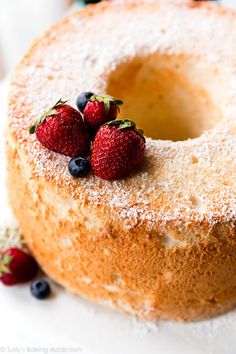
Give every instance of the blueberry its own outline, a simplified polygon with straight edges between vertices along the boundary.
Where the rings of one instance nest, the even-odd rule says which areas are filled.
[[[84,92],[80,94],[77,99],[76,102],[78,108],[81,113],[83,112],[86,106],[86,105],[89,100],[94,94],[95,93],[89,92]]]
[[[82,177],[84,177],[89,173],[91,168],[90,163],[86,158],[80,157],[79,156],[72,158],[69,162],[68,167],[69,171],[72,176],[77,178]]]
[[[40,299],[44,299],[48,297],[51,292],[51,289],[49,283],[45,280],[36,280],[31,283],[31,293],[35,298]]]

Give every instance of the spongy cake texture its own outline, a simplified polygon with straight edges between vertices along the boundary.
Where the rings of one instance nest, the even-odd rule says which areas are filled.
[[[118,0],[91,6],[66,18],[37,40],[18,66],[12,78],[9,105],[9,125],[7,141],[8,161],[8,179],[10,200],[28,245],[46,273],[70,291],[135,315],[148,318],[169,318],[179,320],[194,320],[219,314],[233,307],[236,302],[236,234],[235,230],[236,196],[235,182],[236,164],[236,13],[215,4],[197,3],[190,1],[151,1],[147,0],[133,1]],[[29,126],[50,106],[60,98],[71,99],[71,105],[81,91],[117,93],[132,92],[133,88],[146,72],[169,74],[193,99],[186,104],[185,113],[188,118],[188,109],[200,96],[198,117],[202,117],[202,134],[196,138],[182,141],[158,140],[147,138],[145,158],[139,170],[124,180],[110,182],[101,180],[91,175],[85,179],[75,180],[68,174],[68,158],[44,149],[29,132]],[[130,71],[136,78],[135,82],[127,80],[124,87],[120,87],[119,78],[129,77]],[[124,110],[131,111],[131,98]],[[199,123],[195,124],[194,130],[198,133]]]

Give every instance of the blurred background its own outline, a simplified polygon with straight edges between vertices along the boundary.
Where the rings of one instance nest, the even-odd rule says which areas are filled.
[[[95,3],[100,1],[96,0],[44,0],[0,0],[0,81],[11,71],[31,44],[34,38],[42,33],[54,23],[69,12],[87,5],[87,3]],[[218,1],[230,6],[236,6],[236,0],[223,0]]]
[[[35,37],[39,36],[41,34],[54,23],[69,12],[82,7],[89,3],[95,3],[100,1],[96,0],[47,0],[0,0],[0,80],[4,78],[14,67],[29,47]]]

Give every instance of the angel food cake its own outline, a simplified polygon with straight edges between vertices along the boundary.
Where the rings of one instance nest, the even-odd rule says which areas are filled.
[[[9,122],[7,136],[8,184],[11,205],[18,220],[27,245],[45,272],[53,279],[71,292],[129,314],[145,318],[160,318],[189,321],[210,317],[231,309],[236,304],[236,191],[235,186],[236,158],[236,13],[210,2],[195,2],[187,0],[116,0],[90,6],[64,19],[36,41],[17,67],[12,79],[9,104]],[[106,178],[110,170],[114,173],[113,160],[108,167],[100,164],[106,153],[111,150],[111,144],[94,157],[105,138],[110,140],[109,131],[116,137],[121,131],[117,123],[100,127],[92,145],[92,158],[82,153],[83,169],[85,157],[93,168],[82,178],[72,177],[76,163],[74,159],[69,172],[68,164],[72,155],[48,147],[46,138],[41,145],[38,125],[46,122],[41,120],[35,128],[37,134],[29,134],[29,127],[60,97],[70,101],[65,104],[75,107],[76,99],[80,92],[104,93],[120,99],[120,119],[131,118],[145,131],[145,140],[135,126],[124,127],[123,134],[136,143],[135,158],[139,164],[133,164],[126,177]],[[90,96],[88,102],[105,102]],[[55,120],[59,109],[57,105],[52,116]],[[83,123],[85,113],[77,119]],[[131,152],[127,149],[129,166]],[[128,148],[128,142],[122,149]]]

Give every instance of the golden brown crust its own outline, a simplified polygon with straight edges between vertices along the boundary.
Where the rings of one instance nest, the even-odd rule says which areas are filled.
[[[188,1],[117,1],[110,4],[105,2],[98,6],[92,6],[63,20],[36,42],[17,68],[12,81],[9,110],[9,124],[7,150],[8,160],[8,180],[10,201],[29,247],[46,273],[70,291],[132,314],[146,318],[168,318],[178,320],[195,320],[220,314],[234,306],[236,299],[236,284],[235,183],[236,125],[233,113],[236,112],[234,100],[230,101],[236,79],[230,46],[235,47],[235,13],[211,5],[190,9]],[[147,150],[143,166],[133,175],[122,181],[110,182],[102,181],[92,176],[80,181],[72,179],[67,170],[68,158],[46,151],[28,132],[29,125],[54,99],[68,94],[74,98],[79,91],[87,90],[88,82],[92,90],[105,89],[109,73],[125,59],[129,61],[141,54],[149,57],[154,54],[178,56],[182,48],[181,63],[186,56],[192,60],[186,66],[200,63],[203,80],[213,68],[210,76],[214,83],[214,76],[222,83],[221,88],[210,87],[206,78],[206,88],[215,100],[222,96],[222,121],[211,131],[194,140],[174,143],[147,139]],[[116,49],[113,44],[124,32],[119,26],[119,17],[131,23],[129,28],[134,47],[128,49],[121,43]],[[113,40],[106,54],[98,51],[106,37],[91,30],[101,24],[108,30],[113,22]],[[223,36],[231,28],[226,45],[213,36],[218,18],[222,29],[218,36]],[[198,33],[189,32],[190,39],[181,40],[184,29],[192,30],[195,23],[201,21],[203,30]],[[158,46],[148,30],[153,22],[159,39]],[[175,13],[177,23],[172,27],[169,6]],[[142,31],[147,31],[146,38],[148,49],[143,48]],[[135,26],[143,19],[148,22],[148,26]],[[77,65],[81,75],[85,70],[86,78],[76,76]],[[171,39],[177,25],[180,36]],[[74,48],[77,41],[79,49],[70,54],[68,48]],[[191,18],[184,22],[182,11]],[[160,32],[166,36],[163,45]],[[87,34],[91,41],[82,41]],[[207,28],[204,42],[201,37]],[[134,37],[133,29],[141,36]],[[161,20],[160,28],[157,20],[160,16]],[[212,51],[206,57],[209,47]],[[127,33],[125,40],[130,41]]]
[[[70,216],[66,219],[60,219],[54,205],[53,201],[48,198],[45,186],[38,180],[34,180],[33,184],[38,187],[33,192],[37,194],[32,199],[32,189],[22,170],[21,160],[16,150],[8,146],[10,200],[14,211],[21,225],[27,243],[42,267],[53,279],[75,293],[85,296],[102,303],[109,299],[114,308],[120,309],[144,318],[169,318],[177,320],[195,320],[212,316],[224,312],[229,309],[235,304],[236,280],[236,246],[235,233],[228,224],[218,227],[212,232],[210,240],[186,247],[173,247],[167,248],[155,234],[143,232],[137,228],[130,231],[124,231],[122,225],[109,223],[109,219],[101,215],[99,208],[90,209],[90,215],[95,212],[101,221],[100,230],[93,229],[91,235],[84,226],[89,220],[88,216],[80,216],[78,221],[76,210],[86,209],[86,205],[78,204],[74,210],[70,209]],[[219,231],[221,236],[225,232],[228,237],[219,240]],[[59,196],[62,205],[68,203]]]

